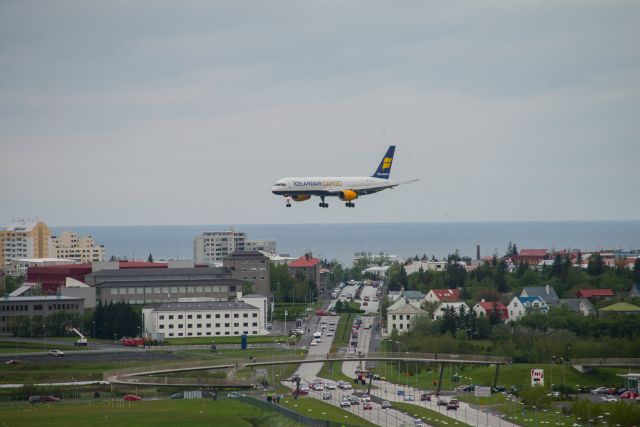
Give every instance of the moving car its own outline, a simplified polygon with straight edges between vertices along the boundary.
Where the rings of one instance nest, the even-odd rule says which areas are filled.
[[[422,401],[431,401],[432,395],[434,394],[430,393],[422,393],[420,399]]]
[[[332,398],[332,394],[329,392],[324,392],[322,395],[322,400],[331,400]]]
[[[335,390],[336,388],[336,384],[332,382],[328,382],[325,384],[325,388],[328,390]]]
[[[30,396],[28,400],[30,404],[31,403],[43,403],[58,402],[61,400],[60,399],[53,396]]]
[[[338,383],[338,387],[344,390],[348,390],[352,389],[352,387],[350,383],[343,381],[339,381]]]
[[[334,335],[332,331],[330,331],[327,333],[327,337],[332,337]]]
[[[621,394],[620,397],[622,399],[637,399],[639,396],[640,395],[636,392],[629,390]]]
[[[50,350],[48,354],[50,358],[51,357],[62,357],[64,356],[64,352],[60,350],[56,349],[52,350]]]
[[[446,406],[447,410],[457,410],[459,407],[459,401],[456,399],[451,399],[447,404]]]
[[[142,399],[142,397],[136,395],[130,394],[128,394],[123,397],[124,402],[125,401],[141,401]]]
[[[20,361],[15,359],[12,359],[10,360],[6,362],[5,361],[5,365],[15,365],[21,363]]]
[[[371,397],[367,394],[366,394],[361,397],[363,398],[361,398],[363,402],[371,402]]]
[[[237,392],[229,392],[226,397],[229,398],[235,398],[244,397],[245,395],[241,393]]]
[[[321,383],[314,383],[311,388],[315,391],[323,391],[324,389],[324,385]]]
[[[598,387],[594,389],[589,393],[596,395],[599,394],[607,394],[609,389],[608,387]]]
[[[340,403],[340,407],[350,407],[351,405],[349,399],[345,398],[343,398]]]
[[[414,396],[410,394],[406,394],[404,397],[404,400],[407,401],[414,401]]]
[[[351,396],[349,399],[351,405],[359,405],[360,403],[360,399],[356,396]]]
[[[388,401],[383,401],[381,405],[382,410],[383,409],[386,409],[391,408],[391,403]]]
[[[373,408],[373,406],[371,402],[363,402],[363,410],[372,410]]]
[[[310,344],[310,346],[317,346],[318,343],[316,339],[313,339]]]
[[[437,406],[447,406],[448,402],[446,400],[438,398],[437,401]]]

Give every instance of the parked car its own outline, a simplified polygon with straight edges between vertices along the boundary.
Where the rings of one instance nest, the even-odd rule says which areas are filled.
[[[136,395],[130,394],[128,394],[123,397],[124,402],[125,401],[141,401],[142,399],[142,397]]]
[[[607,394],[609,389],[608,387],[598,387],[592,390],[591,389],[591,394],[597,395],[598,394]]]
[[[620,397],[622,399],[637,399],[639,396],[640,395],[636,392],[629,390],[621,394]]]
[[[237,392],[229,392],[226,397],[229,398],[237,398],[245,396],[244,394]]]
[[[373,408],[373,406],[371,402],[364,402],[363,405],[363,410],[372,410]]]
[[[50,350],[48,354],[50,358],[51,357],[62,357],[64,356],[64,352],[60,350],[56,349],[52,350]]]
[[[616,396],[612,395],[605,395],[607,396],[602,396],[601,399],[606,402],[617,402],[618,400],[618,398]]]
[[[20,361],[15,359],[11,359],[11,360],[5,362],[5,365],[15,365],[21,363]]]
[[[381,405],[381,408],[384,409],[388,409],[392,407],[390,402],[388,401],[383,401]]]
[[[332,398],[332,394],[329,392],[324,392],[322,395],[322,400],[331,400]]]

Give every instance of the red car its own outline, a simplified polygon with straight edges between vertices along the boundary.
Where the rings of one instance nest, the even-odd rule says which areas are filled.
[[[639,396],[639,394],[633,391],[627,391],[623,393],[620,396],[621,399],[637,399]]]
[[[372,403],[370,402],[364,402],[362,408],[363,406],[363,410],[372,410],[373,408]]]
[[[124,401],[141,401],[142,399],[141,397],[136,395],[128,394],[129,395],[125,395],[123,398]]]
[[[423,393],[421,396],[420,400],[423,401],[431,401],[432,394],[430,393]]]

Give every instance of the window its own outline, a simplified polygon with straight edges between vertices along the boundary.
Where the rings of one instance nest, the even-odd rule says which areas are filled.
[[[190,314],[188,315],[187,316],[188,319],[192,319],[192,315]]]
[[[394,313],[392,316],[392,320],[396,320],[396,316]]]
[[[183,315],[178,315],[178,319],[183,319]]]
[[[243,318],[248,318],[248,313],[244,313],[243,316]]]
[[[239,314],[238,313],[234,313],[234,318],[239,318]]]
[[[220,317],[220,314],[216,314],[215,317],[217,319],[221,318]]]
[[[168,327],[169,329],[173,329],[174,327],[174,325],[173,324],[169,324]]]
[[[174,316],[173,315],[169,315],[169,320],[173,320],[174,318]]]
[[[207,323],[206,326],[206,328],[211,328],[211,324],[209,323]]]
[[[234,327],[239,327],[239,323],[234,323],[234,325],[233,323]]]
[[[257,327],[257,322],[253,322],[252,325],[252,326]]]
[[[248,322],[244,322],[243,325],[244,327],[248,327]]]
[[[191,324],[187,324],[187,328],[191,328],[194,326]]]
[[[410,315],[406,315],[406,320],[410,320]]]
[[[196,317],[197,319],[201,319],[202,317],[201,313],[200,315],[199,313]]]
[[[177,328],[182,329],[183,328],[183,324],[179,324],[178,323]]]
[[[202,328],[202,324],[197,324],[196,328],[197,327],[198,328]]]
[[[160,315],[159,318],[160,320],[164,320],[165,316],[164,315]]]
[[[400,321],[401,320],[403,320],[403,316],[401,313],[399,316]]]
[[[206,319],[211,319],[211,314],[207,314],[206,317]]]
[[[224,325],[227,329],[230,325],[230,323],[225,323]]]
[[[215,326],[216,328],[220,328],[220,323],[216,323]]]
[[[230,318],[230,316],[227,312],[224,316],[226,318]]]
[[[257,318],[257,313],[253,313],[252,316],[253,318]]]

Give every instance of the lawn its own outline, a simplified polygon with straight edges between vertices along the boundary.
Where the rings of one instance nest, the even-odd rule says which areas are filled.
[[[576,386],[586,386],[616,385],[620,383],[620,379],[617,374],[625,373],[625,369],[605,368],[595,369],[586,373],[581,373],[567,365],[543,364],[515,364],[501,366],[499,370],[498,385],[509,387],[513,385],[525,385],[530,382],[530,368],[543,368],[545,373],[545,386],[550,387],[552,383],[557,385],[564,384],[576,388]],[[390,382],[401,384],[407,384],[424,389],[434,389],[434,380],[438,381],[439,369],[433,364],[429,365],[412,363],[407,366],[401,366],[398,374],[398,363],[380,363],[376,371]],[[495,367],[481,366],[450,365],[445,367],[442,390],[451,390],[462,384],[475,384],[493,386]],[[460,377],[459,383],[453,380],[456,374]],[[415,374],[416,368],[420,370]]]
[[[435,411],[415,405],[407,403],[393,402],[392,407],[401,411],[415,418],[420,418],[427,424],[434,427],[443,427],[452,425],[471,426],[467,424],[461,421],[457,421],[453,418],[444,415]]]
[[[234,427],[267,426],[300,426],[288,418],[262,410],[247,404],[232,400],[216,401],[195,399],[197,400],[169,400],[136,402],[106,401],[87,403],[62,403],[39,405],[18,404],[0,407],[0,417],[3,427],[45,425],[49,427],[101,426],[130,425],[134,422],[137,427],[156,426],[186,427],[220,425]]]
[[[221,337],[198,337],[176,338],[172,338],[166,339],[166,343],[170,345],[209,345],[213,343],[218,344],[241,344],[241,338],[238,336],[223,336]],[[247,340],[248,344],[268,343],[279,342],[286,342],[287,337],[283,336],[248,336]]]
[[[280,403],[280,404],[308,417],[318,419],[369,427],[375,425],[368,421],[340,408],[311,397],[302,397],[298,399],[294,399],[287,395]]]

